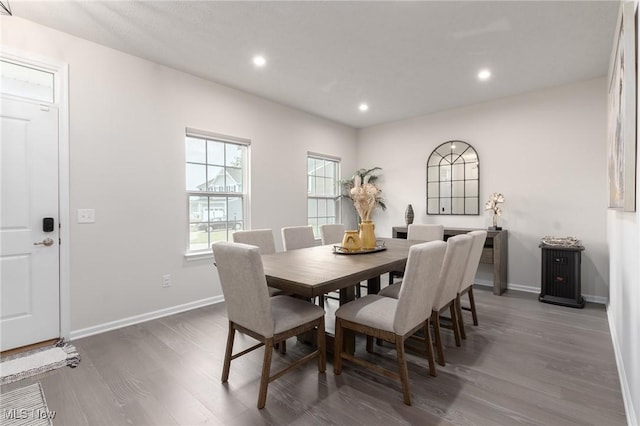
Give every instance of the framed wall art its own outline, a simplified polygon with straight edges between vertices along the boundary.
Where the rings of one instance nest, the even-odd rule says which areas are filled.
[[[636,90],[637,78],[636,58],[637,54],[637,11],[635,7],[635,2],[622,2],[618,19],[618,23],[609,74],[608,107],[608,159],[609,208],[632,212],[636,210],[636,180],[637,166],[636,162],[637,142],[636,116],[637,98]]]

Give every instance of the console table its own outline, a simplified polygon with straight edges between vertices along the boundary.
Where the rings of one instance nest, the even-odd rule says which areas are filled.
[[[494,295],[500,295],[505,292],[507,288],[508,266],[508,230],[487,230],[487,236],[481,258],[479,263],[489,264],[493,264],[493,274],[494,278],[493,291]],[[460,234],[467,233],[476,229],[458,228],[444,228],[444,240],[446,241],[449,237]],[[392,227],[392,234],[393,238],[407,238],[407,226],[400,226],[396,227]]]

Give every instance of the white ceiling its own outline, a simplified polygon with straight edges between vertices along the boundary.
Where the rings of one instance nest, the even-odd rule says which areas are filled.
[[[136,1],[41,2],[10,0],[14,15],[171,67],[358,128],[374,125],[539,89],[606,75],[611,51],[619,3],[615,1],[478,1],[368,2],[304,1],[290,2]],[[483,67],[491,68],[493,75],[488,82],[479,82],[475,75]],[[269,63],[261,70],[253,66],[251,58],[262,53]],[[360,102],[367,102],[371,108],[365,114],[357,109]]]

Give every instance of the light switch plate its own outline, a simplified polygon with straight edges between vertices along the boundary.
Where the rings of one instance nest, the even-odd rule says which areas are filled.
[[[77,223],[95,223],[95,209],[78,209],[77,212]]]

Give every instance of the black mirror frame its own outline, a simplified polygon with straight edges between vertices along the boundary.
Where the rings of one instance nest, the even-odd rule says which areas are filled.
[[[427,215],[480,215],[480,166],[479,157],[476,150],[467,142],[459,140],[451,140],[441,144],[433,150],[428,159],[426,169],[426,184],[427,188],[426,207]],[[463,179],[453,179],[453,172],[449,171],[450,178],[442,181],[443,167],[450,167],[457,165],[462,166]],[[453,186],[455,182],[462,182],[462,196],[454,196],[455,192]],[[441,195],[442,183],[451,182],[448,195]],[[469,163],[472,170],[477,168],[477,178],[467,177]],[[473,181],[477,181],[477,186],[474,194],[467,194],[468,188]],[[437,168],[437,180],[430,180],[430,168]],[[462,212],[458,209],[454,210],[454,200],[462,201]],[[437,199],[437,211],[434,207],[434,203]],[[451,149],[446,151],[447,144]],[[470,161],[465,158],[471,156]]]

